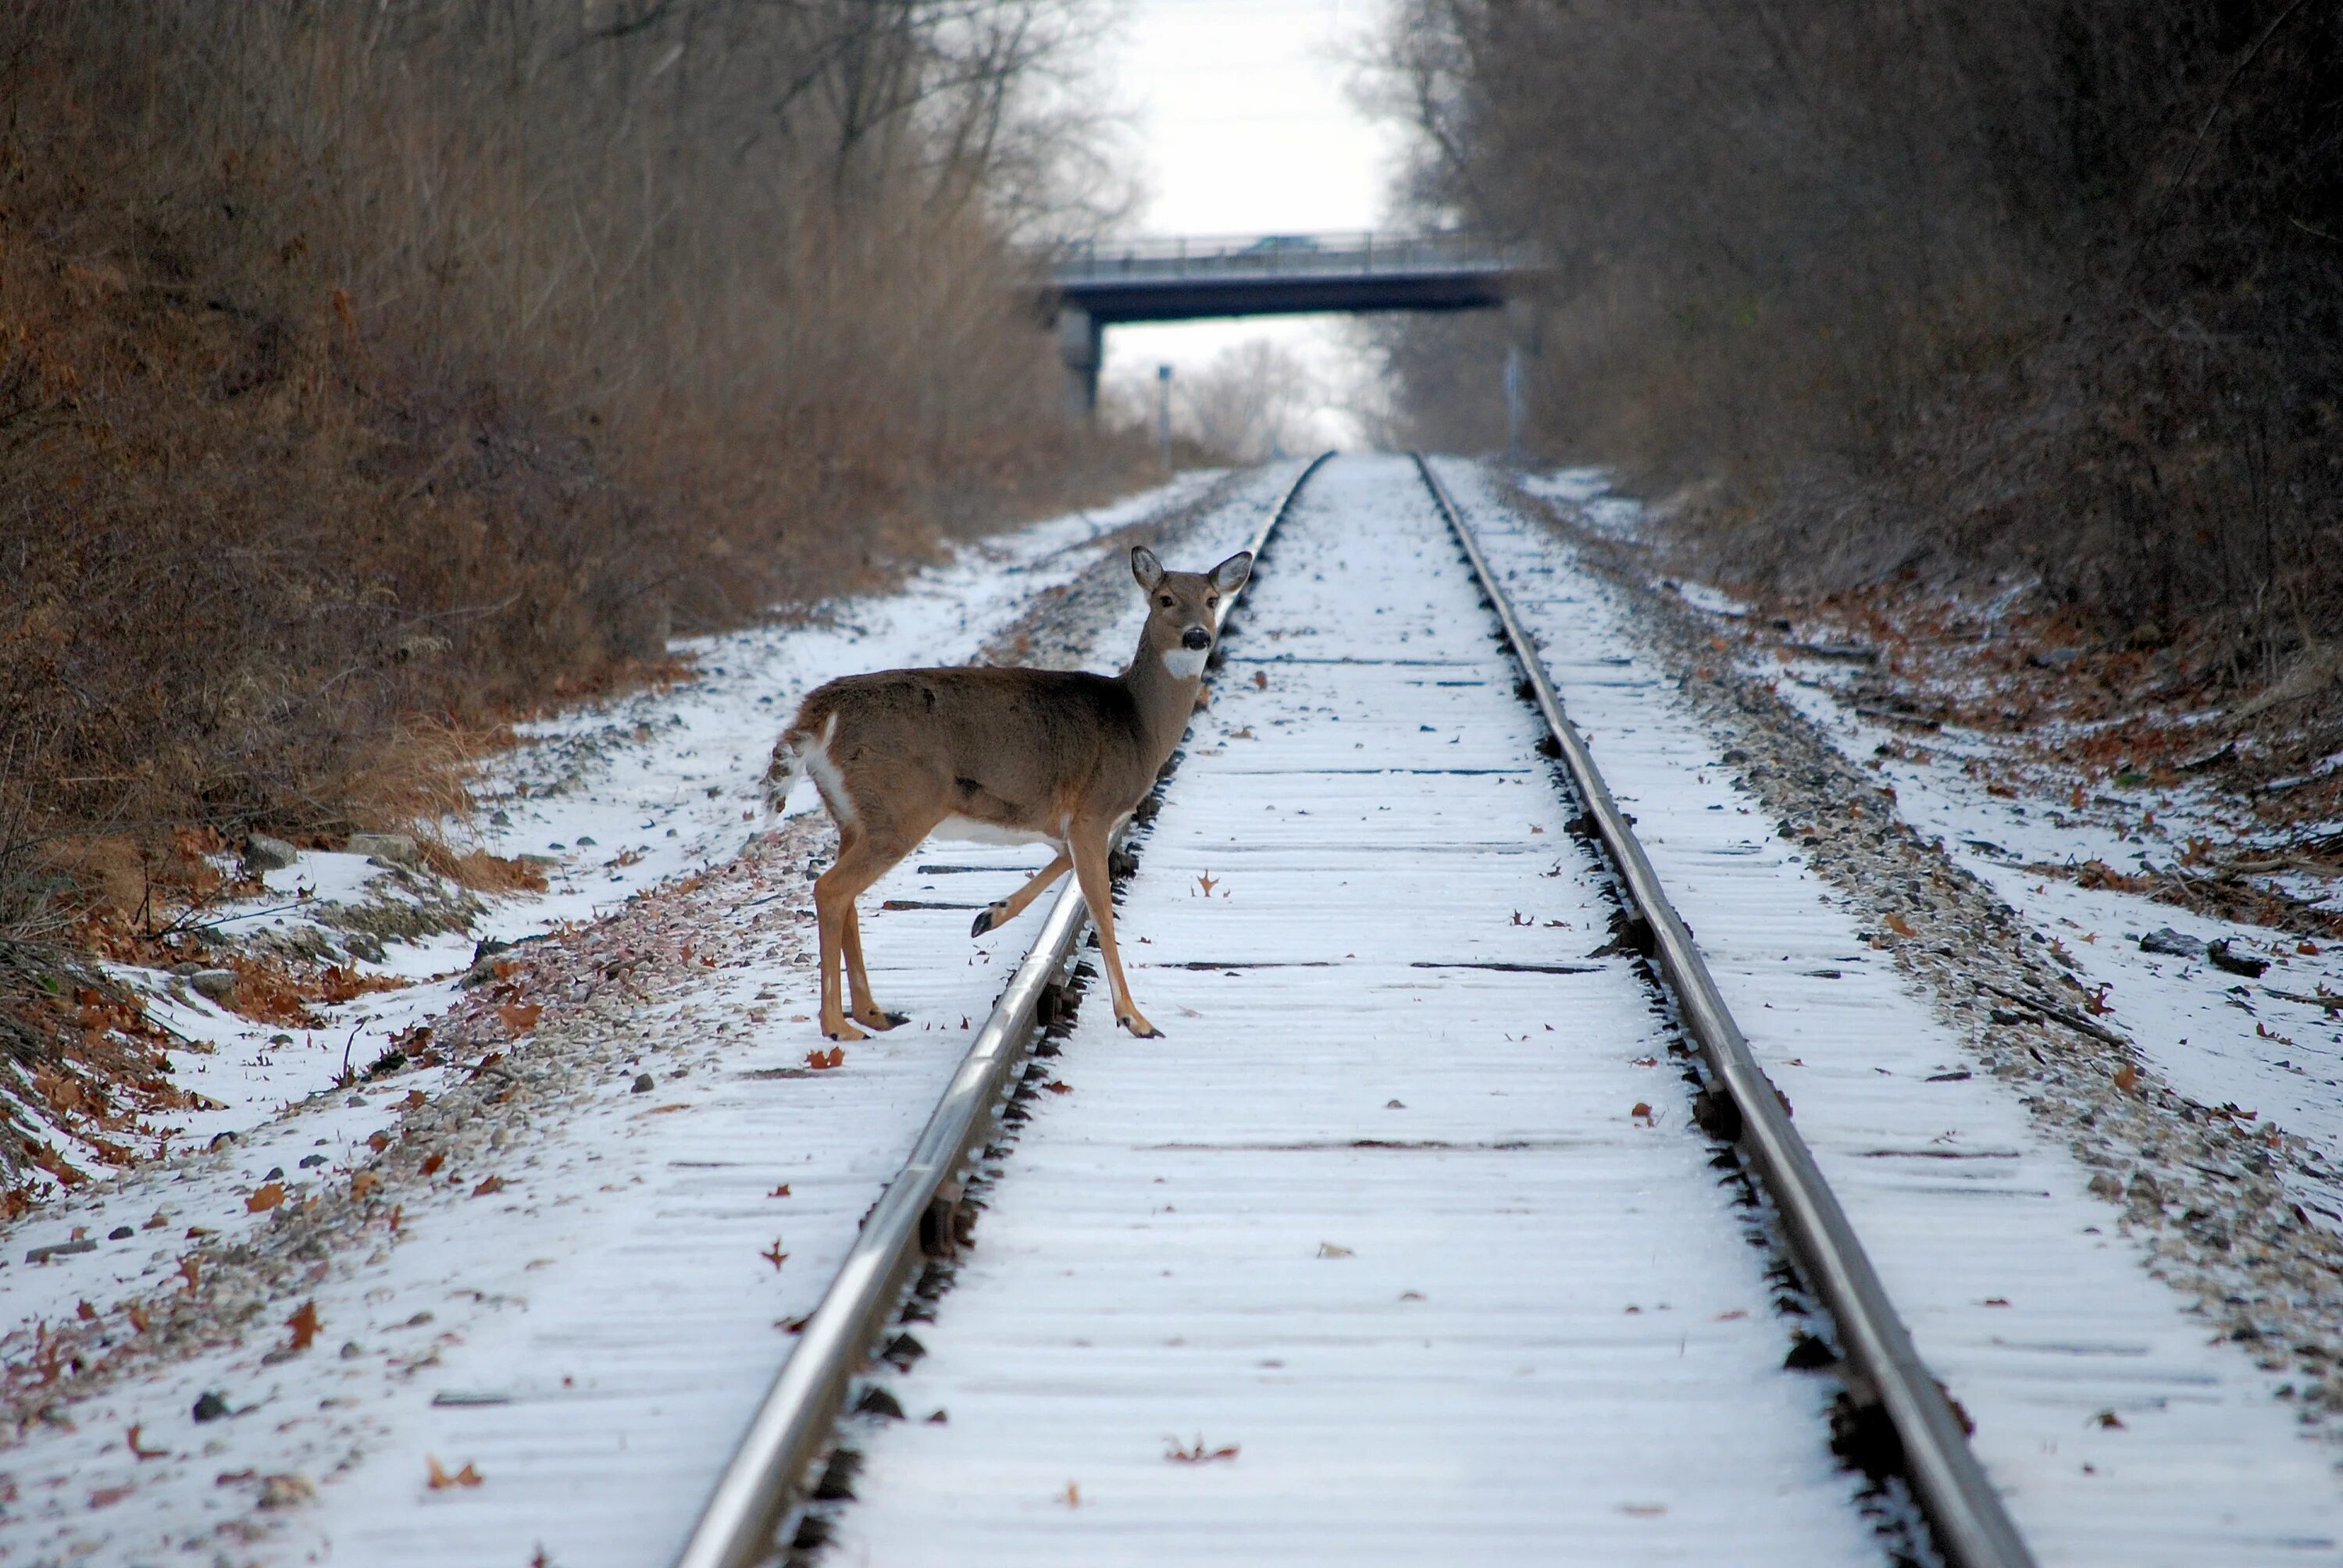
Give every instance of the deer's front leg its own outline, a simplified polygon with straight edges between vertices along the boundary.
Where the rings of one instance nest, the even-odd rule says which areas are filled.
[[[1051,885],[1066,873],[1071,863],[1070,855],[1061,849],[1053,860],[1009,898],[990,905],[977,916],[970,935],[975,937],[1005,925],[1021,914]]]
[[[1076,876],[1098,932],[1101,950],[1109,980],[1112,1003],[1118,1022],[1138,1038],[1160,1038],[1161,1033],[1138,1010],[1131,998],[1121,963],[1114,929],[1111,879],[1107,860],[1106,830],[1101,827],[1077,826],[1069,840]]]

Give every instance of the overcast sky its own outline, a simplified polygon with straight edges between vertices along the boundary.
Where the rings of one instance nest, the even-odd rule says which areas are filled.
[[[1349,96],[1360,56],[1384,16],[1384,0],[1132,0],[1111,56],[1120,102],[1132,114],[1147,201],[1134,227],[1150,235],[1288,233],[1369,228],[1381,223],[1398,155],[1398,137],[1361,114]],[[1267,336],[1297,345],[1332,381],[1349,376],[1355,362],[1337,319],[1305,317],[1115,327],[1106,334],[1106,377],[1151,377],[1158,363],[1197,364],[1234,341]],[[1329,437],[1350,436],[1347,420],[1330,418]]]

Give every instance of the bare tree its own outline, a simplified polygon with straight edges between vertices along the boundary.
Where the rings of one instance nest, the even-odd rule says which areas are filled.
[[[2046,594],[2127,628],[2196,614],[2237,649],[2343,636],[2343,472],[2329,459],[2343,366],[2343,8],[2296,0],[2209,7],[2141,6],[2115,0],[1403,0],[1369,96],[1418,133],[1401,199],[1419,220],[1457,220],[1537,244],[1554,266],[1532,440],[1548,455],[1609,461],[1654,487],[1704,483],[1700,539],[1734,568],[1838,584],[1916,568],[2039,578]],[[1378,326],[1405,417],[1424,437],[1455,440],[1483,426],[1504,343],[1479,324],[1413,320]]]
[[[1175,380],[1175,418],[1187,435],[1200,446],[1233,462],[1254,462],[1306,447],[1312,439],[1312,419],[1322,401],[1317,377],[1304,359],[1292,348],[1267,338],[1256,338],[1223,349],[1208,364]]]

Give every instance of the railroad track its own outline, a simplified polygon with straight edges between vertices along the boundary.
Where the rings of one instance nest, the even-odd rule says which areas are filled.
[[[1321,461],[1295,480],[1252,541],[1261,568],[1225,630],[1219,712],[1262,716],[1208,746],[1200,729],[1148,841],[1125,939],[1141,999],[1200,1001],[1157,1010],[1173,1039],[1085,1051],[1073,1086],[1029,1057],[1075,1050],[1104,1018],[1079,1019],[1084,906],[1070,882],[797,1342],[677,1562],[680,1568],[746,1568],[826,1537],[807,1504],[856,1490],[841,1416],[903,1412],[872,1372],[907,1368],[1002,1158],[1001,1131],[1046,1085],[1091,1120],[1052,1149],[1021,1148],[1021,1198],[987,1222],[1000,1247],[938,1430],[984,1409],[986,1437],[1055,1424],[1114,1480],[1019,1503],[1047,1531],[1101,1530],[1063,1560],[1193,1560],[1200,1551],[1312,1559],[1363,1522],[1361,1556],[1510,1555],[1552,1549],[1558,1523],[1596,1560],[1632,1560],[1670,1506],[1754,1561],[1770,1529],[1813,1562],[1878,1550],[1824,1451],[1816,1399],[1777,1366],[1785,1335],[1764,1308],[1813,1308],[1793,1359],[1835,1372],[1839,1444],[1908,1490],[1936,1550],[1956,1565],[2031,1563],[1774,1087],[1762,1073],[1457,507],[1425,464],[1403,503],[1396,468]],[[1614,1450],[1634,1449],[1603,1369],[1644,1379],[1683,1427],[1651,1442],[1772,1444],[1673,1502],[1618,1497],[1599,1524],[1538,1504],[1542,1473],[1600,1476]],[[861,1550],[884,1562],[890,1506],[909,1541],[967,1530],[936,1562],[1032,1555],[1015,1518],[968,1517],[970,1490],[1011,1490],[1065,1452],[956,1457],[940,1447],[872,1482],[880,1531]],[[1204,1430],[1172,1433],[1146,1473],[1107,1454],[1101,1412],[1148,1406],[1287,1433],[1271,1518],[1240,1498],[1203,1524],[1200,1502],[1147,1479],[1255,1462]],[[1699,1172],[1706,1192],[1675,1203],[1684,1237],[1649,1241],[1645,1194]],[[1683,1063],[1684,1103],[1616,1102],[1664,1056]],[[1684,1302],[1576,1299],[1614,1288],[1735,1302],[1694,1326]],[[1765,1204],[1715,1198],[1709,1165],[1739,1162]],[[1458,1430],[1486,1498],[1438,1455]],[[1387,1496],[1411,1485],[1431,1506],[1378,1516]],[[1353,1440],[1380,1421],[1401,1457]],[[1709,1138],[1653,1136],[1689,1114]],[[1342,1471],[1312,1492],[1313,1448]],[[1663,1312],[1685,1322],[1669,1369]],[[1037,1285],[1091,1271],[1097,1287]],[[1058,1370],[1100,1350],[1101,1372]],[[1470,1512],[1487,1541],[1454,1533]],[[1484,1107],[1518,1093],[1529,1112]]]

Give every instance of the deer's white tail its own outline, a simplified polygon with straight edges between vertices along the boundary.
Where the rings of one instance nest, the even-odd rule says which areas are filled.
[[[809,765],[816,758],[826,759],[826,749],[836,731],[839,717],[835,711],[830,714],[819,736],[793,725],[778,739],[763,781],[767,813],[779,814],[793,787],[808,774]]]

